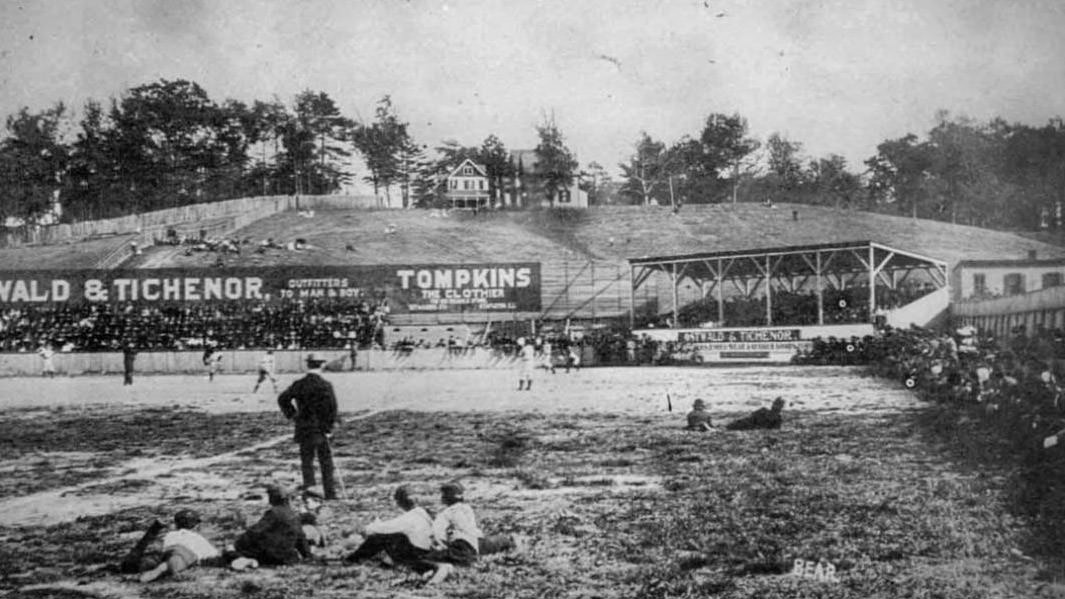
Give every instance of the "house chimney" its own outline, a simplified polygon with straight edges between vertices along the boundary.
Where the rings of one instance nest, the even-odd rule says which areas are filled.
[[[1029,249],[1031,250],[1028,250],[1028,259],[1033,261],[1037,259],[1037,250],[1033,249]]]

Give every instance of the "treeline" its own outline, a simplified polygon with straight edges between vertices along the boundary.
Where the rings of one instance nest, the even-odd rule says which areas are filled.
[[[278,99],[246,103],[234,100],[214,101],[196,82],[162,80],[132,88],[106,104],[89,100],[77,116],[62,103],[35,113],[25,108],[7,118],[0,149],[0,223],[48,223],[54,215],[54,206],[59,202],[63,221],[92,220],[211,201],[258,195],[336,193],[355,178],[350,159],[357,152],[367,167],[361,178],[382,195],[401,194],[402,206],[430,206],[442,199],[441,177],[468,156],[487,168],[494,197],[499,197],[522,167],[496,136],[489,136],[481,146],[469,147],[446,141],[431,154],[429,147],[415,141],[387,95],[377,103],[373,121],[363,123],[342,114],[336,102],[324,92],[303,91],[287,105]],[[526,182],[523,192],[551,201],[575,177],[577,165],[554,121],[546,118],[537,128],[541,140],[535,151],[537,167],[534,181]]]
[[[1062,224],[1061,206],[1065,197],[1065,124],[1057,118],[1040,127],[1008,123],[1000,118],[983,123],[939,112],[935,126],[922,137],[912,134],[879,143],[876,153],[854,171],[843,156],[833,154],[817,158],[804,155],[802,144],[774,132],[764,142],[748,135],[747,122],[741,115],[710,114],[701,133],[667,144],[642,133],[629,160],[623,164],[620,203],[713,203],[735,201],[791,202],[876,211],[987,227],[1019,229],[1060,228]]]

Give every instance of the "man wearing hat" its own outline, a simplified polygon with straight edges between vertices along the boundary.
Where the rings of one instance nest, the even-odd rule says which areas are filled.
[[[312,353],[307,356],[308,373],[282,392],[278,398],[278,403],[283,415],[295,423],[295,441],[299,443],[302,475],[304,489],[315,486],[314,459],[316,455],[322,471],[324,497],[328,500],[337,499],[335,473],[329,438],[337,419],[337,403],[332,385],[322,377],[322,369],[326,360]]]
[[[705,402],[701,399],[696,399],[693,403],[692,411],[687,414],[687,430],[694,431],[707,431],[711,430],[712,425],[710,413],[706,409]]]

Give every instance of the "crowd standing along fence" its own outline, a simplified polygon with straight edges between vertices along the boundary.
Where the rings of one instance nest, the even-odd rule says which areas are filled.
[[[442,347],[418,348],[410,351],[371,349],[357,351],[353,368],[348,350],[313,351],[328,360],[326,370],[334,372],[363,371],[466,369],[513,369],[518,367],[518,357],[492,348],[478,347],[463,348],[458,351]],[[206,368],[202,361],[203,351],[147,351],[136,354],[134,372],[141,374],[206,374]],[[101,375],[121,374],[124,368],[123,354],[119,352],[96,352],[92,353],[56,353],[53,360],[57,375],[64,376]],[[37,353],[0,353],[0,376],[38,376],[42,375],[43,361]],[[219,373],[224,374],[255,374],[264,351],[223,350]],[[299,373],[306,370],[304,360],[309,350],[284,350],[275,352],[275,372],[280,373]],[[589,346],[582,351],[582,366],[597,366],[597,355]]]
[[[1041,330],[1065,329],[1065,287],[1054,287],[1019,295],[988,299],[959,302],[952,305],[952,315],[954,323],[960,326],[970,325],[1001,338],[1005,338],[1018,335],[1032,335]]]

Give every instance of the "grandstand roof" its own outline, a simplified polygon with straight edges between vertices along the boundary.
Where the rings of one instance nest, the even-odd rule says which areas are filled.
[[[768,269],[774,276],[799,276],[808,275],[817,268],[817,254],[827,255],[821,266],[825,271],[840,273],[867,271],[870,267],[870,252],[873,264],[891,270],[921,268],[932,268],[945,273],[946,262],[941,260],[867,240],[855,241],[773,247],[769,248],[707,252],[667,256],[633,258],[628,260],[631,267],[655,270],[665,270],[677,266],[682,271],[677,274],[695,279],[704,278],[718,279],[717,273],[723,269],[721,279],[740,279],[764,276]]]

